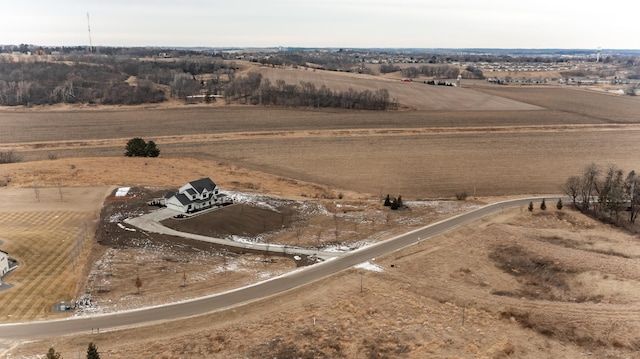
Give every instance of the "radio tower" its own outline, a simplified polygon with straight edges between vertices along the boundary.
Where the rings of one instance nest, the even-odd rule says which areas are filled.
[[[90,46],[89,44],[89,52],[91,55],[92,51],[92,42],[91,35],[90,22],[89,13],[87,13],[88,32]]]

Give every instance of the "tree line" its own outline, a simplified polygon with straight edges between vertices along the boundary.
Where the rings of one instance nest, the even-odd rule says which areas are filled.
[[[614,223],[618,223],[625,220],[633,224],[640,212],[640,176],[633,170],[627,173],[613,165],[603,168],[595,164],[590,164],[583,170],[582,174],[570,176],[562,186],[564,193],[570,197],[574,207],[585,213],[591,214],[602,220]]]
[[[52,62],[46,61],[20,62],[0,61],[0,106],[37,105],[64,103],[77,103],[119,105],[130,105],[163,102],[170,96],[186,99],[204,92],[207,100],[215,99],[212,95],[223,95],[228,103],[240,103],[257,105],[336,108],[363,110],[384,110],[397,108],[397,102],[391,99],[387,90],[335,91],[323,86],[319,88],[312,83],[288,84],[280,80],[273,84],[258,74],[235,78],[236,69],[235,63],[205,57],[171,61],[141,61],[129,58],[121,60],[111,58],[86,56],[87,62]],[[135,81],[127,81],[131,76],[135,76]]]
[[[281,79],[273,83],[268,79],[263,80],[260,74],[251,73],[247,76],[236,78],[229,85],[225,91],[225,102],[230,103],[277,106],[329,108],[338,108],[356,110],[380,110],[397,109],[398,105],[396,99],[391,99],[388,90],[384,89],[359,91],[352,89],[344,91],[331,90],[324,85],[317,87],[314,83],[301,81],[299,85],[287,83]]]
[[[41,62],[31,63],[0,63],[0,105],[7,106],[26,105],[24,106],[63,103],[75,103],[133,104],[161,102],[166,100],[165,93],[150,81],[142,79],[134,87],[126,83],[127,75],[108,65],[80,64],[69,65],[64,63]]]

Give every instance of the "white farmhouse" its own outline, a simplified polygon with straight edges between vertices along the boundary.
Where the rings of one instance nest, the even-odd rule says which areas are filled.
[[[2,278],[9,270],[8,253],[1,250],[0,251],[0,285],[2,282]]]
[[[179,188],[178,193],[170,192],[164,197],[164,203],[166,207],[184,213],[188,213],[208,208],[217,205],[224,204],[226,195],[220,194],[217,185],[209,178],[203,178],[198,180],[190,182]]]

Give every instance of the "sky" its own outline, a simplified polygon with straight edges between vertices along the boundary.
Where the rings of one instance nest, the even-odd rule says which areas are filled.
[[[31,44],[47,46],[76,46],[89,45],[88,25],[90,24],[92,44],[97,46],[266,47],[398,48],[523,48],[640,49],[640,23],[636,17],[640,12],[640,0],[539,0],[533,1],[511,0],[286,0],[102,0],[0,0],[0,44]]]

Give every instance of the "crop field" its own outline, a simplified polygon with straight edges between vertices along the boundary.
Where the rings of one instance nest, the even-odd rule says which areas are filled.
[[[614,164],[626,170],[634,169],[640,145],[638,141],[640,100],[565,88],[542,88],[479,86],[468,91],[476,93],[485,92],[528,102],[544,109],[537,110],[481,111],[458,111],[453,103],[450,110],[375,112],[261,108],[237,106],[192,106],[168,109],[158,108],[55,110],[2,110],[0,116],[0,149],[13,149],[28,161],[58,158],[121,156],[127,139],[137,136],[155,140],[162,152],[162,157],[175,158],[189,157],[227,163],[261,172],[312,182],[325,183],[337,189],[378,195],[390,192],[400,192],[408,198],[450,197],[456,191],[489,195],[535,194],[556,193],[560,183],[592,162],[604,165]],[[290,70],[311,76],[312,71]],[[438,87],[433,89],[443,93],[451,89]]]
[[[128,301],[140,306],[220,291],[255,280],[270,270],[261,255],[224,257],[215,250],[129,232],[131,243],[96,244],[96,238],[115,237],[116,232],[95,232],[104,198],[117,186],[138,186],[154,192],[177,187],[193,179],[209,175],[222,189],[262,194],[320,204],[336,215],[319,215],[303,223],[300,231],[288,229],[262,237],[271,243],[309,244],[346,238],[353,242],[383,239],[505,196],[549,195],[548,210],[511,209],[302,288],[227,311],[140,328],[41,340],[25,344],[0,342],[0,354],[10,353],[12,358],[32,358],[53,346],[66,357],[82,356],[89,341],[97,343],[105,358],[140,358],[331,357],[335,358],[512,357],[577,357],[591,353],[598,357],[623,358],[638,355],[638,273],[635,262],[640,256],[637,235],[602,224],[569,209],[555,210],[560,183],[592,162],[637,171],[640,148],[640,100],[565,88],[538,88],[476,85],[460,89],[313,71],[258,68],[264,77],[294,82],[335,83],[334,89],[376,89],[384,86],[410,110],[381,112],[262,108],[224,105],[155,106],[124,108],[63,107],[0,110],[0,151],[14,150],[24,161],[0,166],[0,179],[8,188],[0,188],[0,248],[21,259],[21,267],[5,278],[13,287],[0,293],[0,320],[54,318],[50,307],[85,290],[100,294],[102,302]],[[125,141],[136,136],[155,141],[162,152],[159,158],[124,158]],[[416,202],[408,211],[390,212],[379,203],[386,194],[401,195],[406,202]],[[273,275],[293,269],[293,261],[283,259],[270,264]],[[141,295],[134,292],[134,272],[145,277]],[[456,192],[467,191],[468,201],[452,201]],[[432,199],[446,200],[427,208]],[[182,285],[185,271],[190,285]],[[200,228],[213,218],[202,218]]]
[[[638,123],[640,119],[639,110],[640,98],[599,93],[591,91],[576,89],[568,89],[556,87],[525,87],[515,90],[509,87],[493,86],[478,86],[476,90],[492,95],[509,98],[518,101],[524,101],[547,109],[579,114],[583,116],[611,123]]]

